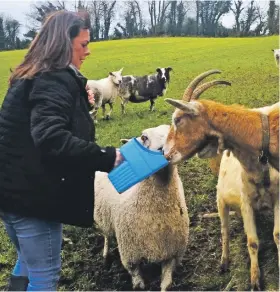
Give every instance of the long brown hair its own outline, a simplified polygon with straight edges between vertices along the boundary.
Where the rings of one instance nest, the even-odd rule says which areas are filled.
[[[66,67],[71,63],[72,57],[72,39],[78,35],[81,29],[90,29],[90,19],[88,13],[84,12],[72,12],[62,10],[50,14],[46,19],[41,29],[33,40],[23,61],[14,71],[11,76],[10,81],[11,82],[16,79],[26,78],[29,79],[39,72],[45,72],[62,69]]]

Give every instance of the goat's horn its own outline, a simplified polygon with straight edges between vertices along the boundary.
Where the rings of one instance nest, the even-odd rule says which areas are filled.
[[[226,85],[231,86],[231,83],[227,81],[221,80],[214,80],[203,84],[196,89],[193,94],[191,98],[194,99],[198,99],[201,94],[209,88],[215,85],[222,84]]]
[[[191,97],[193,92],[197,86],[203,79],[212,74],[219,73],[221,73],[221,71],[216,69],[212,70],[210,70],[203,73],[198,76],[192,81],[191,82],[186,89],[183,95],[182,99],[186,101],[190,101]]]

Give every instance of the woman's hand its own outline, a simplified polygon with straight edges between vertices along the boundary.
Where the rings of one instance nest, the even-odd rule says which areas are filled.
[[[116,152],[116,157],[114,165],[114,167],[116,167],[123,162],[124,159],[121,153],[117,147]]]
[[[91,105],[94,105],[95,103],[94,95],[93,91],[89,89],[88,85],[86,85],[86,89],[88,94],[88,100]]]

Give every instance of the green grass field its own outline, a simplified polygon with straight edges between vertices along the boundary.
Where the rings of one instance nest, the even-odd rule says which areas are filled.
[[[114,71],[124,67],[123,74],[143,75],[153,73],[157,67],[172,66],[171,80],[166,96],[180,99],[189,81],[197,75],[209,69],[220,69],[223,73],[216,77],[232,82],[232,87],[218,87],[210,89],[201,98],[210,99],[229,104],[237,103],[251,107],[258,107],[275,103],[279,98],[279,75],[271,49],[278,48],[278,36],[258,38],[227,38],[223,39],[207,38],[159,38],[110,41],[90,44],[91,54],[81,70],[90,80],[106,77],[109,71]],[[231,262],[229,272],[219,275],[219,264],[221,253],[219,218],[201,220],[199,214],[216,211],[215,187],[217,179],[211,172],[207,162],[194,158],[180,164],[179,169],[184,185],[186,198],[191,221],[190,242],[183,263],[175,272],[172,290],[248,290],[250,286],[249,257],[241,218],[231,217],[230,244]],[[130,278],[120,263],[116,245],[112,247],[112,264],[110,269],[105,269],[102,265],[103,237],[94,229],[82,229],[68,226],[64,228],[65,236],[72,238],[73,245],[66,244],[63,248],[63,270],[59,290],[131,290]],[[97,126],[97,142],[101,145],[109,145],[120,146],[119,139],[139,135],[143,129],[170,122],[173,108],[160,97],[156,102],[156,112],[149,112],[149,102],[141,104],[127,104],[127,116],[121,116],[120,101],[116,101],[111,121],[100,121]],[[274,244],[272,234],[272,217],[265,218],[261,216],[258,221],[258,228],[261,245],[259,257],[264,290],[278,290],[279,273],[277,263],[277,250]],[[16,259],[15,252],[8,240],[2,227],[0,225],[0,290],[4,288],[9,273]],[[17,65],[22,59],[26,51],[0,52],[0,98],[2,103],[8,84],[9,68]],[[158,290],[160,286],[159,267],[144,265],[144,271],[147,281],[147,289]],[[97,117],[101,119],[101,111]]]

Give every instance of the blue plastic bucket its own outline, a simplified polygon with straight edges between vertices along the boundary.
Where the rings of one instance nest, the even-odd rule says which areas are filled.
[[[167,165],[168,162],[161,152],[157,151],[153,151],[148,149],[138,142],[137,138],[133,138],[119,149],[124,158],[124,162],[110,172],[108,176],[111,182],[119,193],[123,192],[132,186],[143,180],[156,172]]]

